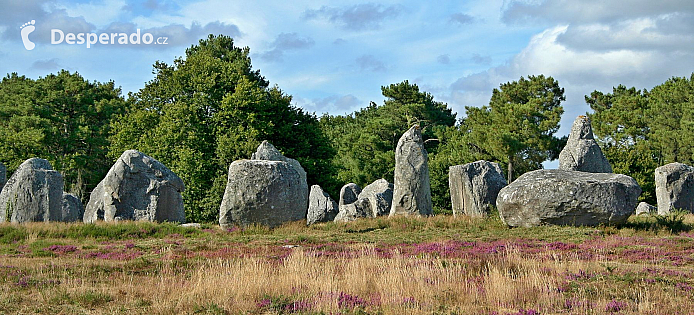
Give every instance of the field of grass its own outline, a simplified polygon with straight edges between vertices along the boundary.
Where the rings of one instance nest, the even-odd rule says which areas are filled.
[[[89,313],[152,314],[526,314],[694,314],[694,215],[668,217],[632,217],[625,227],[586,228],[548,226],[510,229],[496,219],[474,219],[466,217],[438,216],[427,218],[383,218],[346,223],[328,223],[306,227],[304,222],[296,222],[271,230],[260,227],[224,230],[214,225],[203,225],[201,229],[180,227],[173,224],[132,223],[66,224],[0,224],[0,313],[82,314]]]

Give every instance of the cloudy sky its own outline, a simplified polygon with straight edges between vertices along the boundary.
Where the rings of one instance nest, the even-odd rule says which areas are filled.
[[[266,1],[202,0],[198,1],[160,0],[137,1],[125,0],[64,1],[52,0],[3,0],[0,4],[0,70],[2,74],[14,72],[35,78],[63,69],[79,72],[89,80],[105,81],[112,80],[126,92],[136,91],[152,78],[152,64],[158,60],[169,63],[176,57],[184,54],[185,49],[210,33],[231,35],[238,46],[250,46],[253,65],[271,82],[293,96],[295,104],[315,113],[345,114],[368,105],[369,101],[382,102],[380,86],[407,80],[414,82],[462,115],[466,106],[480,106],[488,103],[493,88],[523,76],[541,74],[555,77],[566,90],[565,113],[560,134],[567,134],[575,116],[589,111],[582,97],[595,89],[608,92],[618,84],[649,89],[673,76],[689,76],[694,70],[694,0],[628,0],[624,1],[578,0],[513,1],[509,0],[438,1],[434,4],[420,1]],[[85,45],[51,44],[51,29],[59,29],[65,33],[132,33],[139,29],[155,38],[168,37],[166,45],[139,45],[97,44],[88,49]],[[35,29],[26,37],[36,45],[33,50],[26,50],[21,35],[23,25],[31,20]]]

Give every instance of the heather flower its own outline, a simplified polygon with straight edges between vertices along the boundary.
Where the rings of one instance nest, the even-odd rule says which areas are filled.
[[[608,302],[605,307],[605,311],[610,312],[618,312],[626,308],[628,303],[621,301],[611,300],[613,301]]]
[[[359,306],[366,306],[366,304],[365,300],[355,295],[347,294],[349,293],[340,292],[339,296],[338,297],[338,306],[341,308],[345,308],[352,309]]]

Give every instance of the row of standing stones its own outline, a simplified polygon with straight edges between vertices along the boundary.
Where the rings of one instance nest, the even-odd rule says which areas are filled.
[[[503,222],[510,226],[530,227],[545,224],[587,226],[624,223],[632,213],[653,213],[657,208],[644,203],[635,206],[641,189],[632,177],[612,173],[611,167],[594,139],[589,119],[580,115],[574,123],[568,141],[559,158],[559,169],[527,172],[509,185],[497,163],[483,161],[453,166],[449,170],[449,186],[454,215],[487,216],[495,205]],[[332,221],[343,222],[388,215],[431,215],[433,211],[429,180],[428,160],[420,129],[415,125],[402,135],[396,147],[394,183],[380,179],[362,189],[353,182],[343,186],[337,203],[317,185],[308,188],[305,172],[298,161],[284,156],[269,142],[264,141],[250,159],[235,161],[229,167],[228,180],[219,214],[219,222],[222,227],[257,224],[273,227],[287,222],[306,219],[308,224]],[[63,192],[63,178],[45,159],[33,158],[22,163],[6,183],[6,168],[0,163],[0,221],[23,222],[43,221],[84,222],[131,220],[185,222],[182,193],[185,188],[183,181],[160,162],[138,151],[129,150],[124,152],[93,191],[85,209],[76,196]],[[672,163],[655,169],[658,214],[666,214],[675,209],[694,211],[694,168],[680,163]]]

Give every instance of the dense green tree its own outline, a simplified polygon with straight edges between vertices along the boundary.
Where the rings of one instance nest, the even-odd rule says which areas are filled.
[[[55,169],[61,172],[65,178],[66,189],[83,197],[85,192],[96,186],[103,177],[110,166],[111,161],[107,158],[109,122],[113,116],[124,111],[125,104],[120,91],[112,82],[102,83],[86,81],[81,75],[63,70],[56,74],[52,74],[33,80],[13,73],[5,77],[0,84],[0,159],[13,171],[23,161],[32,157],[40,157],[49,160]]]
[[[692,128],[694,124],[692,96],[694,95],[694,73],[691,78],[673,78],[649,91],[630,88],[620,85],[607,94],[597,91],[584,98],[593,111],[591,118],[595,134],[615,172],[634,177],[643,189],[640,199],[652,204],[656,202],[655,193],[654,172],[656,167],[672,162],[679,162],[687,164],[694,164],[694,135]]]
[[[402,134],[410,128],[413,124],[418,123],[423,127],[423,134],[428,152],[435,152],[439,142],[435,141],[437,130],[455,124],[455,116],[445,103],[435,101],[431,94],[421,91],[416,84],[410,84],[407,80],[400,83],[382,87],[382,94],[386,99],[383,105],[379,106],[372,102],[365,108],[350,115],[342,116],[334,116],[326,115],[321,118],[321,125],[332,140],[337,153],[333,161],[338,173],[336,180],[328,190],[331,194],[336,195],[341,185],[350,182],[356,183],[362,187],[382,177],[392,183],[394,168],[394,152],[398,141]]]
[[[565,140],[553,136],[559,128],[559,123],[563,110],[561,102],[565,100],[564,91],[553,77],[537,76],[529,76],[526,80],[523,76],[517,81],[501,84],[499,89],[494,89],[489,105],[480,107],[466,107],[467,116],[460,132],[468,133],[470,145],[476,154],[490,160],[500,162],[506,166],[508,182],[511,182],[519,174],[542,167],[541,162],[557,158]]]
[[[248,48],[235,47],[232,38],[225,36],[211,36],[186,50],[185,58],[176,58],[171,66],[162,62],[154,63],[155,78],[130,98],[131,108],[127,114],[113,123],[115,133],[112,139],[111,157],[116,157],[126,149],[137,149],[158,159],[179,175],[186,183],[184,199],[187,221],[216,221],[227,177],[227,170],[230,163],[238,159],[249,158],[262,140],[268,140],[289,157],[296,158],[307,171],[309,185],[326,183],[332,175],[330,159],[333,153],[328,141],[322,133],[316,116],[290,105],[291,98],[276,87],[270,87],[268,81],[252,68]]]

